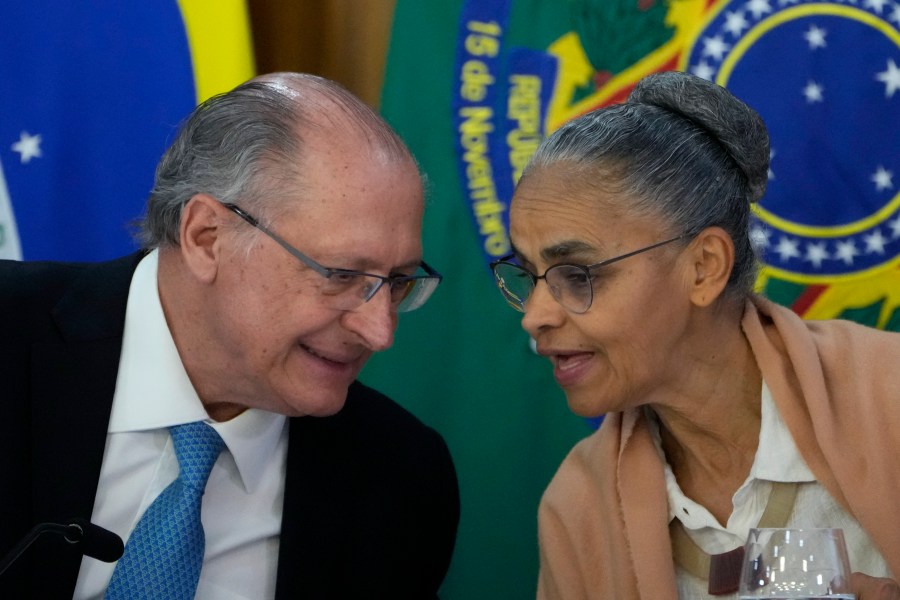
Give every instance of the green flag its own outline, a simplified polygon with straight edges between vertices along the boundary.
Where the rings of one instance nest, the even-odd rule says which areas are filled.
[[[425,258],[446,277],[425,309],[402,316],[394,348],[372,358],[361,379],[392,396],[445,436],[456,463],[461,489],[462,514],[455,556],[441,593],[443,599],[526,598],[534,596],[537,572],[536,510],[541,493],[571,445],[591,431],[591,425],[569,412],[563,394],[553,381],[549,363],[532,351],[527,334],[519,326],[519,315],[509,308],[498,293],[484,257],[483,247],[460,176],[456,147],[458,137],[451,111],[458,78],[454,75],[462,2],[401,2],[397,4],[381,110],[410,146],[430,180],[424,230]]]

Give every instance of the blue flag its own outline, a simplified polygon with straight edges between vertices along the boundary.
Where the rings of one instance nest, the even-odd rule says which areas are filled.
[[[771,138],[771,162],[768,191],[758,207],[753,237],[765,261],[762,283],[767,294],[809,318],[844,317],[887,329],[900,329],[896,274],[900,259],[900,133],[897,117],[900,97],[900,5],[881,0],[852,3],[792,0],[773,3],[758,0],[744,4],[732,2],[711,16],[684,55],[684,68],[725,86],[758,110],[768,125]],[[787,283],[808,287],[786,298],[780,293]]]
[[[5,25],[0,47],[0,258],[91,260],[111,258],[134,250],[129,223],[140,216],[153,182],[154,168],[179,124],[201,98],[195,84],[198,67],[196,40],[192,41],[184,4],[171,0],[139,2],[38,0],[30,2],[8,2],[0,5],[0,21]],[[236,83],[252,75],[244,62],[230,83]]]

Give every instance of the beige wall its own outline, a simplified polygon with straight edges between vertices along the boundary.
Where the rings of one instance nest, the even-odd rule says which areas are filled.
[[[248,0],[257,69],[259,73],[283,70],[307,72],[329,77],[343,84],[372,106],[377,107],[383,78],[385,61],[395,0]]]

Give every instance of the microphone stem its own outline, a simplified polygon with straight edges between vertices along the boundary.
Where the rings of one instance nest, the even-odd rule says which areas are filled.
[[[74,532],[78,539],[72,540],[66,534],[72,534],[72,527],[65,525],[53,523],[42,523],[35,526],[4,558],[0,565],[0,575],[2,575],[9,567],[37,538],[41,534],[49,531],[53,531],[63,534],[70,543],[74,543],[80,540],[80,536],[78,531]]]

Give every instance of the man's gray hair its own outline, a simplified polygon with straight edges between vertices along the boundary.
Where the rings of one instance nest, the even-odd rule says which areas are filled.
[[[317,76],[297,73],[281,73],[262,80],[252,80],[228,92],[212,97],[198,106],[182,125],[176,138],[157,166],[155,183],[148,201],[146,215],[139,224],[138,238],[144,248],[178,245],[181,213],[186,203],[197,193],[206,193],[222,202],[238,204],[264,222],[269,220],[285,192],[303,189],[304,134],[317,130],[354,133],[367,142],[371,150],[387,162],[414,161],[407,147],[389,125],[373,110],[339,84]]]
[[[572,168],[577,178],[572,185],[593,186],[606,192],[619,194],[632,203],[626,209],[635,215],[658,216],[671,224],[671,231],[660,234],[697,233],[708,226],[719,226],[730,235],[735,245],[735,263],[725,292],[732,300],[741,301],[752,291],[758,267],[749,232],[750,206],[764,195],[768,177],[769,143],[765,125],[757,113],[721,86],[682,72],[665,72],[652,75],[640,81],[625,103],[598,109],[565,124],[543,142],[523,174],[523,179],[546,166],[563,163]]]

